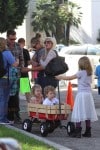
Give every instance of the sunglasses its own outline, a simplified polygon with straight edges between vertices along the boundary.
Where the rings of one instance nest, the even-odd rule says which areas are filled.
[[[13,38],[8,40],[12,41],[15,41],[17,39]]]
[[[44,44],[51,44],[53,42],[49,41],[45,41]]]

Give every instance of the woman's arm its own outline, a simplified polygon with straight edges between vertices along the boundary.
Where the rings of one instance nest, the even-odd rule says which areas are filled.
[[[45,68],[50,61],[57,56],[54,50],[50,50],[45,60],[41,59],[40,62],[41,65]]]
[[[45,69],[40,65],[38,66],[34,67],[33,66],[32,71],[40,71]]]

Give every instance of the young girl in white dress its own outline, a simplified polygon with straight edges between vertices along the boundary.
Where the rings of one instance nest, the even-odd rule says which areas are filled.
[[[78,89],[77,94],[76,96],[74,105],[71,118],[71,121],[76,123],[76,128],[74,132],[73,132],[71,136],[74,137],[80,138],[81,137],[81,129],[82,131],[81,122],[84,121],[85,121],[86,125],[86,129],[84,134],[82,134],[83,137],[91,137],[91,122],[98,120],[96,112],[93,98],[91,88],[92,77],[92,73],[93,73],[91,64],[89,58],[85,56],[84,56],[80,58],[78,62],[79,70],[75,75],[70,76],[66,76],[60,75],[62,76],[56,76],[56,79],[61,80],[61,79],[66,80],[72,80],[77,78],[78,80]]]

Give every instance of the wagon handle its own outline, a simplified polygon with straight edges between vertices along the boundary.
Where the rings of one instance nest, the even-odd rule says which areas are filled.
[[[59,81],[58,82],[58,93],[59,105],[59,111],[61,117],[61,103],[60,94]],[[60,125],[61,127],[61,124]]]

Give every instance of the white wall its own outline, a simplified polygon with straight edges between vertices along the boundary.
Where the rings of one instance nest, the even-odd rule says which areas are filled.
[[[92,37],[94,40],[95,43],[97,41],[95,41],[98,37],[98,31],[100,28],[100,0],[92,0]]]
[[[81,33],[80,32],[83,42],[86,43],[97,43],[96,38],[97,40],[98,34],[98,29],[100,29],[100,12],[99,14],[100,10],[100,0],[73,0],[71,1],[75,2],[81,6],[83,8],[81,8],[83,15],[82,14],[81,26],[79,30]]]

